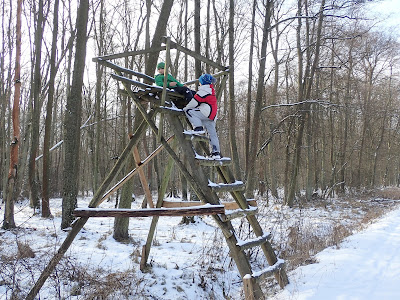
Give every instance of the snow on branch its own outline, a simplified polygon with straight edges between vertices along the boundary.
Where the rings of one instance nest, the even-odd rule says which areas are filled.
[[[316,104],[324,106],[337,106],[337,104],[332,103],[328,101],[322,100],[304,100],[306,101],[302,101],[293,103],[285,103],[270,105],[266,106],[261,109],[261,111],[263,111],[270,108],[277,107],[287,107],[300,105],[308,103],[311,104]]]

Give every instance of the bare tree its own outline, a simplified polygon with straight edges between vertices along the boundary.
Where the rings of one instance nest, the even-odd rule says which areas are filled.
[[[41,82],[41,76],[42,78],[41,69],[42,45],[43,40],[44,20],[43,10],[44,10],[43,0],[39,0],[37,15],[35,34],[34,68],[32,87],[32,105],[31,140],[31,145],[29,157],[29,166],[28,170],[30,193],[30,203],[32,208],[40,208],[39,197],[39,187],[35,177],[36,175],[36,162],[37,152],[39,145],[39,138],[40,106]]]
[[[315,51],[313,60],[312,61],[309,53],[307,57],[307,64],[303,79],[300,75],[299,81],[298,100],[302,101],[305,99],[310,99],[312,85],[319,58],[321,43],[322,26],[324,17],[323,12],[325,8],[325,0],[322,0],[320,6],[315,45]],[[292,208],[294,202],[296,187],[297,189],[297,180],[300,166],[302,142],[305,126],[309,117],[310,103],[306,102],[303,106],[302,109],[299,127],[296,139],[293,167],[289,185],[288,193],[286,196],[285,203]],[[299,65],[299,74],[302,74],[303,67],[302,54],[301,55],[302,50],[300,44],[300,33],[301,23],[299,23],[297,34]],[[301,0],[299,0],[298,2],[299,12],[299,16],[301,9]],[[309,39],[309,32],[307,29],[306,39]],[[309,41],[306,45],[310,45]],[[302,22],[299,17],[299,22]]]
[[[15,89],[12,115],[13,127],[13,139],[11,143],[10,165],[8,177],[8,182],[6,203],[4,213],[4,220],[2,228],[5,229],[15,228],[14,213],[14,202],[18,196],[16,193],[16,183],[18,179],[18,153],[20,138],[19,109],[19,105],[21,90],[20,70],[21,54],[21,24],[22,4],[22,0],[18,0],[17,4],[16,45],[15,77],[15,83],[14,85]]]
[[[236,127],[236,119],[235,86],[234,82],[235,66],[234,58],[235,50],[234,44],[235,38],[234,24],[235,10],[235,0],[230,0],[229,21],[229,70],[230,72],[229,79],[229,136],[231,149],[231,153],[233,160],[234,172],[236,178],[240,178],[240,166],[238,150],[237,146]]]
[[[58,22],[59,0],[54,0],[53,21],[53,33],[51,49],[50,66],[50,76],[49,83],[48,98],[46,110],[45,127],[44,139],[43,146],[43,176],[42,199],[42,217],[48,217],[52,214],[50,212],[49,197],[50,165],[50,139],[52,128],[53,106],[54,101],[55,85],[55,79],[57,71],[56,64],[57,39],[58,35]]]
[[[65,149],[64,164],[64,178],[62,212],[62,219],[61,228],[66,228],[70,226],[73,220],[73,211],[77,205],[78,184],[80,148],[80,130],[82,103],[82,95],[83,79],[85,63],[87,38],[87,31],[89,4],[89,0],[80,0],[77,17],[76,26],[77,33],[75,57],[74,66],[74,70],[71,88],[67,101],[64,124],[64,145]]]
[[[254,111],[253,119],[251,129],[251,140],[250,138],[251,147],[249,153],[249,160],[247,178],[246,197],[253,198],[254,188],[255,188],[256,174],[255,170],[256,162],[256,155],[258,150],[259,134],[260,120],[261,108],[263,100],[264,88],[264,82],[266,61],[268,34],[270,26],[270,17],[272,1],[267,1],[265,4],[264,19],[261,50],[260,53],[260,63],[258,75],[257,88]]]

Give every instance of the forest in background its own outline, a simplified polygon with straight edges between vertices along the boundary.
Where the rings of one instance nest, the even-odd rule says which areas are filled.
[[[119,92],[118,83],[111,78],[109,70],[90,61],[91,57],[147,49],[154,43],[155,25],[162,16],[169,20],[164,32],[171,40],[229,68],[230,78],[221,98],[217,126],[221,142],[222,155],[234,158],[234,173],[247,184],[247,196],[251,197],[256,191],[277,196],[280,189],[284,191],[284,202],[292,207],[296,199],[312,199],[313,195],[325,197],[382,186],[398,186],[400,182],[399,53],[398,37],[377,30],[378,20],[366,18],[366,1],[303,0],[291,1],[176,0],[167,16],[163,13],[163,1],[139,0],[89,0],[88,4],[87,45],[81,104],[79,155],[74,163],[78,166],[78,191],[82,194],[94,193],[116,161],[128,142],[137,114],[129,99]],[[65,140],[67,103],[73,83],[74,65],[79,24],[80,3],[62,0],[22,1],[22,40],[21,91],[19,117],[20,127],[18,174],[16,188],[18,197],[29,197],[33,207],[39,207],[42,196],[55,197],[63,195],[64,182],[65,148],[60,142]],[[13,139],[12,113],[14,90],[17,1],[5,1],[1,4],[0,111],[0,193],[5,200],[10,163],[10,144]],[[216,70],[178,52],[172,52],[170,72],[182,82],[195,79],[202,73]],[[151,190],[158,190],[168,155],[163,153],[145,168]],[[145,55],[115,60],[117,64],[153,76],[156,68],[148,72],[149,57]],[[149,131],[139,146],[140,156],[145,157],[157,147],[157,138]],[[168,188],[171,193],[183,190],[177,168]],[[142,194],[140,179],[136,178],[130,194]],[[49,155],[46,169],[40,155],[47,151]],[[44,150],[46,143],[48,148],[58,144],[52,151]],[[165,136],[168,136],[168,126],[164,126]],[[165,59],[162,52],[157,61]]]

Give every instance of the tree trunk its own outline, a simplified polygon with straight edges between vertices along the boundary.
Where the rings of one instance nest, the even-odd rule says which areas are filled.
[[[79,6],[76,25],[77,33],[76,48],[73,77],[72,81],[71,90],[67,100],[64,124],[64,145],[65,149],[64,164],[64,181],[62,205],[62,219],[61,228],[66,228],[70,226],[73,220],[73,211],[77,203],[79,167],[80,134],[80,130],[82,103],[82,97],[83,77],[85,64],[87,37],[87,30],[89,3],[88,0],[81,0]]]
[[[255,29],[254,31],[255,25],[255,20],[256,14],[257,0],[254,0],[253,4],[252,15],[251,28],[249,58],[249,78],[247,90],[246,116],[245,131],[245,139],[244,143],[245,149],[245,166],[246,176],[249,172],[250,150],[250,145],[251,123],[251,117],[252,97],[252,93],[253,89],[252,87],[253,79],[252,81],[253,75],[253,55],[254,43]]]
[[[234,86],[234,72],[235,68],[234,63],[234,56],[235,52],[234,41],[235,38],[234,33],[235,2],[234,0],[230,0],[229,19],[229,82],[229,137],[230,141],[231,153],[233,161],[233,166],[235,178],[241,178],[239,156],[237,147],[237,143],[236,132],[235,128],[237,128],[236,123],[235,84]]]
[[[100,168],[100,154],[102,150],[100,145],[101,137],[103,131],[101,119],[102,82],[103,76],[103,72],[104,66],[97,64],[96,67],[96,78],[95,101],[95,117],[96,125],[94,139],[94,146],[93,165],[94,169],[93,176],[93,190],[96,191],[101,183]],[[104,0],[101,0],[100,4],[99,21],[99,27],[98,32],[95,26],[95,31],[99,56],[104,55],[104,25]]]
[[[300,165],[302,142],[304,132],[304,128],[310,115],[310,103],[305,103],[302,110],[299,127],[296,139],[293,168],[288,194],[286,198],[285,202],[289,207],[293,207],[297,185],[297,179]],[[323,20],[324,17],[323,12],[325,5],[325,0],[321,1],[316,37],[314,59],[310,67],[310,58],[308,55],[308,66],[307,70],[311,70],[305,72],[304,81],[299,87],[299,100],[306,99],[310,99],[311,95],[311,90],[315,72],[318,63],[321,43],[321,36]],[[298,30],[298,52],[301,52],[300,41],[300,30]],[[301,5],[299,0],[299,11]],[[301,68],[299,64],[299,75]],[[303,91],[304,87],[305,94]],[[308,41],[307,45],[309,45]]]
[[[151,47],[157,48],[157,47],[161,46],[162,38],[166,33],[166,29],[174,0],[165,0],[163,3],[154,33],[151,45]],[[148,75],[153,76],[157,64],[157,60],[160,52],[153,52],[149,54],[149,58],[144,72]]]
[[[43,28],[44,24],[43,11],[43,0],[39,0],[39,6],[38,8],[35,35],[35,52],[34,75],[32,87],[33,98],[32,105],[31,140],[31,145],[29,159],[29,167],[28,171],[30,192],[30,205],[34,208],[39,208],[39,189],[38,184],[35,178],[36,172],[36,159],[39,142],[39,133],[40,111],[40,98],[39,100],[41,89],[41,52],[43,36]]]
[[[195,52],[199,54],[201,53],[201,40],[200,29],[201,25],[200,21],[201,1],[199,0],[195,0],[194,3],[194,42]],[[197,59],[195,61],[195,75],[197,80],[201,75],[202,73],[201,66],[201,61]]]
[[[4,212],[4,219],[2,227],[4,229],[8,229],[15,228],[14,213],[14,202],[17,198],[16,189],[18,177],[18,153],[20,137],[19,114],[19,105],[21,90],[20,72],[21,50],[21,26],[22,4],[22,0],[18,0],[17,5],[17,14],[16,37],[16,51],[15,74],[15,90],[12,114],[13,126],[13,139],[11,143],[10,160],[10,165],[8,177],[8,182],[6,202]]]
[[[249,160],[247,177],[246,198],[254,198],[254,192],[256,180],[256,173],[255,169],[256,163],[256,156],[258,148],[259,135],[259,131],[261,114],[261,108],[264,97],[264,83],[266,60],[267,45],[268,37],[268,33],[270,25],[270,16],[272,1],[267,1],[265,8],[265,12],[263,30],[262,42],[260,56],[261,56],[258,76],[257,89],[254,112],[253,120],[252,124],[251,141],[251,146],[249,154]]]
[[[3,16],[1,24],[2,32],[2,47],[0,51],[3,53],[9,53],[7,65],[6,66],[5,55],[0,55],[0,131],[0,189],[4,201],[6,199],[7,191],[6,193],[8,178],[8,169],[10,161],[9,152],[9,144],[11,133],[11,113],[10,113],[12,82],[12,53],[14,44],[12,40],[12,35],[6,34],[11,29],[13,16],[12,5],[9,1],[9,8],[6,8],[6,4],[3,0],[2,11],[2,16]],[[6,15],[7,15],[7,11],[9,15],[7,20]],[[7,23],[9,27],[5,27]]]
[[[50,210],[49,200],[50,166],[50,154],[49,150],[50,146],[50,140],[52,128],[52,117],[54,97],[55,87],[55,78],[57,71],[55,63],[56,61],[57,39],[58,31],[58,20],[59,0],[55,0],[54,5],[53,33],[50,63],[50,75],[49,84],[48,99],[46,111],[45,126],[44,142],[43,149],[43,176],[42,199],[42,217],[48,217],[51,215]]]

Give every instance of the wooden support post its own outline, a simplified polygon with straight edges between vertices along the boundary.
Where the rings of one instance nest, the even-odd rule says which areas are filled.
[[[143,247],[142,255],[140,265],[140,271],[144,271],[146,267],[155,231],[159,218],[158,216],[154,216],[152,220],[147,239],[146,243]],[[170,157],[166,166],[164,170],[164,173],[158,193],[158,198],[156,206],[158,209],[162,206],[168,183],[172,171],[173,165],[174,160]],[[175,150],[176,146],[176,140],[175,139],[172,146]]]
[[[152,208],[154,208],[154,206],[151,194],[147,180],[143,170],[143,168],[139,168],[138,167],[142,164],[140,157],[140,155],[137,147],[134,147],[133,151],[133,155],[135,162],[136,166],[138,169],[139,175],[140,180],[147,200],[148,205]]]
[[[167,81],[170,58],[170,37],[166,37],[166,58],[164,70],[164,77],[162,94],[161,99],[161,106],[165,105],[167,85],[168,85]],[[164,114],[160,114],[159,119],[159,124],[158,128],[159,132],[158,137],[158,141],[160,141],[163,131]]]
[[[249,274],[247,274],[247,275],[243,277],[243,285],[245,297],[245,300],[257,300],[254,295],[254,290],[253,292],[254,287],[254,283],[255,279]]]
[[[216,94],[216,96],[218,100],[219,102],[222,96],[222,94],[225,89],[226,84],[228,77],[227,75],[224,75],[221,81],[220,85]]]

